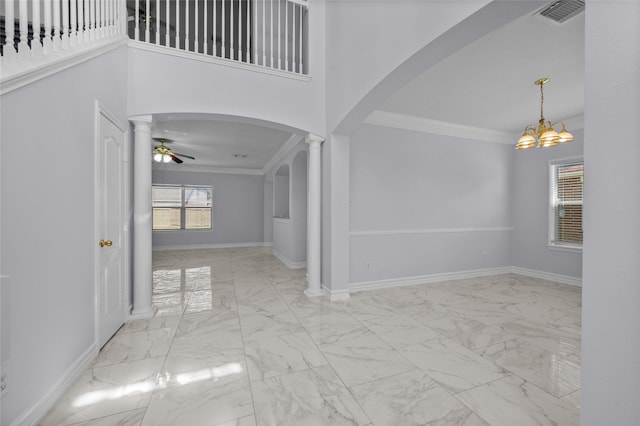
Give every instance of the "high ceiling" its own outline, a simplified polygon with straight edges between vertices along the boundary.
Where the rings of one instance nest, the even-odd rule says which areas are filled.
[[[432,121],[449,125],[489,131],[502,136],[501,141],[515,141],[527,125],[536,124],[540,113],[540,92],[534,81],[542,77],[549,77],[550,81],[544,87],[544,116],[551,121],[564,120],[568,126],[579,126],[582,120],[584,97],[584,12],[561,24],[536,14],[524,16],[468,45],[431,68],[391,96],[377,108],[376,113],[389,114],[411,120]],[[193,168],[222,168],[260,173],[277,159],[278,155],[300,140],[301,135],[295,135],[292,130],[196,115],[155,115],[153,136],[175,139],[170,148],[177,152],[194,156],[197,160],[184,160]],[[171,163],[160,167],[174,168]]]
[[[544,107],[545,117],[554,121],[582,116],[584,100],[584,12],[576,16],[561,24],[537,14],[525,16],[477,40],[434,66],[386,100],[377,110],[509,133],[522,132],[527,124],[536,124],[540,111],[540,98],[539,88],[533,82],[545,76],[551,79],[544,87]]]

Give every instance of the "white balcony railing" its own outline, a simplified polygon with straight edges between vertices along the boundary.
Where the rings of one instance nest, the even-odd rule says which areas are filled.
[[[121,0],[1,0],[0,5],[0,65],[2,69],[0,75],[2,93],[12,89],[70,64],[70,58],[77,58],[88,52],[98,52],[102,48],[114,45],[114,42],[125,40],[126,18],[126,11]]]
[[[150,45],[160,46],[217,58],[279,70],[297,74],[307,74],[306,64],[307,0],[128,0],[127,4],[128,22],[128,34],[130,39]]]
[[[125,42],[127,34],[134,45],[166,51],[182,53],[264,69],[300,75],[307,75],[307,0],[126,0],[11,0],[1,0],[0,8],[0,93],[6,92],[62,68],[69,66],[85,57],[98,54],[104,50]]]

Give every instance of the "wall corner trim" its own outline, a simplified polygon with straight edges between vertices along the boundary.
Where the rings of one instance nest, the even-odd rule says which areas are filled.
[[[288,267],[290,269],[301,269],[306,267],[307,266],[307,262],[306,261],[298,262],[294,262],[288,259],[288,258],[272,248],[272,254]]]
[[[353,283],[350,286],[350,291],[353,292],[377,289],[397,287],[441,282],[446,281],[472,278],[511,273],[512,267],[497,267],[495,268],[488,268],[472,270],[432,274],[426,275],[378,280]]]
[[[324,294],[331,302],[338,301],[346,301],[350,300],[350,290],[348,289],[333,290],[323,285],[322,288]]]
[[[208,249],[234,248],[249,247],[259,247],[266,246],[271,243],[257,242],[251,242],[249,243],[234,243],[212,244],[204,244],[182,245],[160,246],[155,246],[151,249],[154,251],[183,250]]]
[[[582,287],[582,278],[559,274],[536,270],[513,266],[511,268],[511,272],[517,274],[530,277],[556,282],[573,286]]]
[[[35,426],[43,418],[59,399],[74,383],[94,362],[98,354],[98,350],[97,343],[94,341],[67,369],[62,376],[49,390],[43,397],[14,420],[11,426]]]

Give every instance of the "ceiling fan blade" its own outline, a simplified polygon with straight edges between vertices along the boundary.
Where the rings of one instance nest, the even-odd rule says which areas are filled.
[[[173,152],[173,154],[179,156],[194,160],[195,160],[195,157],[188,155],[175,152]]]
[[[172,153],[170,154],[169,154],[173,161],[179,164],[183,163],[183,160],[179,159],[175,154],[176,153]]]

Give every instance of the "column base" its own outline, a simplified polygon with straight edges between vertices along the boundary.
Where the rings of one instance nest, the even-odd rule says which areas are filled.
[[[154,306],[144,310],[138,310],[134,309],[129,316],[128,320],[146,319],[151,318],[156,314],[157,308]]]
[[[324,293],[322,289],[313,290],[309,289],[305,289],[307,290],[304,290],[304,294],[309,298],[316,297],[324,295]]]

